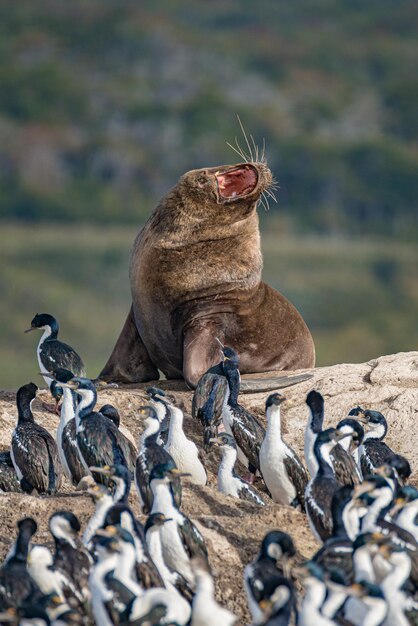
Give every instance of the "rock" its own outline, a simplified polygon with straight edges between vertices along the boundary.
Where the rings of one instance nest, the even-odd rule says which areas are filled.
[[[325,426],[333,425],[346,416],[351,408],[358,405],[379,410],[386,416],[389,426],[387,441],[392,448],[409,459],[413,468],[412,482],[417,485],[418,427],[418,351],[385,356],[362,364],[342,364],[310,370],[311,378],[296,385],[280,390],[288,400],[283,406],[283,428],[288,441],[302,457],[304,428],[309,412],[304,399],[311,389],[316,389],[323,394],[325,401]],[[242,582],[243,567],[256,555],[261,540],[267,531],[276,528],[289,532],[295,540],[299,560],[310,557],[318,547],[308,527],[305,515],[293,509],[271,503],[263,509],[219,494],[216,487],[218,451],[207,454],[209,481],[205,488],[186,483],[183,510],[198,524],[208,544],[211,563],[217,578],[217,598],[238,615],[240,624],[248,623],[249,619]],[[84,526],[93,508],[87,496],[77,493],[67,484],[61,497],[41,498],[11,494],[0,494],[0,517],[4,526],[0,538],[0,558],[4,558],[15,535],[15,523],[26,514],[34,515],[40,525],[35,540],[38,544],[51,542],[47,529],[48,516],[54,511],[67,508],[77,514]],[[129,428],[137,441],[142,428],[137,412],[137,407],[146,402],[144,390],[149,384],[102,390],[99,395],[99,406],[106,403],[114,404],[120,411],[123,425]],[[158,385],[173,394],[177,401],[183,403],[185,411],[185,431],[199,446],[201,442],[200,426],[190,418],[191,394],[182,381],[159,381]],[[0,449],[7,449],[16,417],[13,392],[0,392]],[[264,420],[264,405],[268,392],[252,393],[248,391],[240,397],[241,403]],[[33,405],[36,420],[53,432],[57,429],[58,419],[44,409],[39,399]],[[251,380],[284,376],[290,372],[270,372],[266,374],[244,376],[247,386],[251,386]],[[131,493],[131,504],[139,516],[136,493]],[[47,400],[46,391],[41,399]]]

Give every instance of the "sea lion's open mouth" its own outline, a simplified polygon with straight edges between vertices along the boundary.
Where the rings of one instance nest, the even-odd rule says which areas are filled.
[[[217,172],[215,175],[217,181],[219,193],[220,196],[225,199],[233,199],[248,195],[256,188],[258,181],[258,172],[252,165],[244,165],[237,167],[231,168],[223,172]]]

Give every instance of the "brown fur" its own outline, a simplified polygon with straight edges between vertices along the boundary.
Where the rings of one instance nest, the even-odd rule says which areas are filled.
[[[221,359],[217,338],[237,351],[240,357],[240,370],[244,373],[283,369],[307,368],[314,366],[314,346],[310,333],[298,312],[282,295],[261,281],[262,260],[256,205],[261,194],[272,182],[270,170],[263,164],[250,164],[257,170],[258,180],[255,188],[247,195],[226,198],[220,195],[215,174],[240,166],[229,166],[191,171],[182,176],[177,184],[162,200],[136,239],[131,259],[130,276],[133,306],[115,348],[101,375],[103,379],[124,382],[136,382],[158,378],[157,367],[169,378],[184,378],[193,387],[204,371]]]

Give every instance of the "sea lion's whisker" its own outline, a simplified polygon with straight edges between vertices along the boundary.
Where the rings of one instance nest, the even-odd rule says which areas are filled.
[[[252,163],[254,160],[250,144],[246,133],[240,118],[238,114],[237,117],[242,132],[248,148]]]
[[[248,160],[244,157],[242,153],[237,150],[231,143],[227,142],[227,146],[228,146],[234,150],[234,152],[238,154],[242,160],[243,159],[246,163],[247,161]]]
[[[250,135],[250,138],[252,142],[254,149],[256,162],[258,163],[259,161],[259,157],[258,159],[259,153],[258,147],[256,144],[252,135]]]
[[[261,158],[261,163],[265,163],[266,161],[265,155],[265,151],[266,145],[265,139],[263,136],[263,142]]]
[[[265,193],[270,197],[277,203],[277,199],[274,193],[274,192],[271,191],[271,189],[266,189]]]
[[[248,156],[244,150],[239,143],[237,138],[235,135],[235,143],[238,148],[239,149],[241,154],[245,161],[246,162],[247,162],[251,161],[251,156]]]

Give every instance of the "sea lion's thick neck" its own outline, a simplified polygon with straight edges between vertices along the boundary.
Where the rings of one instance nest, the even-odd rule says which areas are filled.
[[[247,208],[243,215],[237,214],[231,206],[219,206],[216,211],[208,211],[203,217],[201,211],[194,211],[193,203],[187,198],[183,198],[177,188],[173,188],[154,212],[145,228],[158,238],[154,242],[155,247],[168,248],[181,248],[195,244],[212,241],[216,241],[238,237],[253,236],[258,233],[259,224],[255,201]]]

